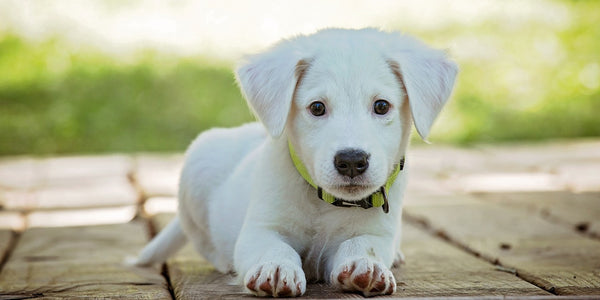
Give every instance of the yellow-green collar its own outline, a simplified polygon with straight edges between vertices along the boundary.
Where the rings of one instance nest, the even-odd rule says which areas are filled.
[[[384,186],[383,186],[376,192],[367,197],[357,201],[350,201],[337,198],[323,190],[322,188],[316,185],[308,173],[307,169],[302,163],[296,153],[291,143],[288,140],[288,145],[291,158],[298,172],[305,180],[308,183],[317,190],[318,197],[328,203],[342,207],[361,207],[366,209],[373,207],[382,207],[385,213],[389,213],[389,206],[387,197],[387,193],[397,177],[400,171],[403,170],[405,159],[403,156],[398,164],[396,164],[394,171],[390,176]]]

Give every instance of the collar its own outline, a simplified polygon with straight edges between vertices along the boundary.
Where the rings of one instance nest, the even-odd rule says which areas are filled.
[[[291,143],[288,140],[288,145],[291,158],[299,174],[303,177],[305,181],[317,190],[318,197],[324,201],[333,205],[343,207],[361,207],[365,209],[373,207],[381,207],[385,213],[389,213],[389,206],[387,196],[389,190],[400,172],[404,167],[405,157],[402,157],[399,163],[395,165],[394,171],[390,176],[385,184],[377,191],[367,197],[360,200],[352,201],[336,198],[331,194],[328,193],[314,183],[307,170],[298,157]]]

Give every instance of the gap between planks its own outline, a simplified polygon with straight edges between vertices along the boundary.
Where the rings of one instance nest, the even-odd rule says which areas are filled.
[[[403,211],[403,219],[407,222],[412,224],[422,229],[432,235],[465,252],[471,255],[495,266],[498,271],[510,273],[522,280],[554,295],[557,295],[553,287],[548,289],[545,288],[537,282],[540,278],[531,278],[534,277],[521,271],[517,271],[516,269],[502,265],[498,260],[491,257],[488,257],[472,249],[466,245],[454,240],[443,231],[434,229],[425,218],[420,218]]]
[[[137,208],[135,217],[142,219],[146,226],[148,233],[148,241],[151,241],[158,233],[158,232],[149,215],[145,210],[145,202],[149,199],[138,179],[139,164],[138,160],[134,159],[132,168],[127,173],[127,179],[137,193],[137,200],[136,202]],[[165,261],[161,266],[161,275],[164,278],[167,285],[167,289],[172,300],[176,299],[170,276],[168,267]]]
[[[172,300],[176,300],[176,298],[172,284],[167,263],[165,261],[161,266],[161,275],[164,278],[167,285],[167,289]],[[159,232],[149,217],[141,217],[146,225],[148,232],[148,241],[152,240]],[[143,204],[142,207],[143,209]]]
[[[129,183],[133,188],[137,195],[136,204],[137,208],[136,209],[136,216],[134,217],[139,217],[144,218],[145,222],[150,223],[148,219],[144,209],[144,205],[148,198],[144,191],[144,190],[139,182],[137,174],[138,164],[137,160],[133,160],[133,165],[129,171],[128,169],[126,176]],[[155,232],[151,234],[150,238],[154,238]],[[148,226],[149,230],[152,230],[151,225]]]
[[[443,206],[428,205],[407,207],[405,214],[423,223],[434,232],[441,232],[447,235],[449,239],[464,248],[469,249],[492,263],[497,262],[515,269],[521,278],[546,291],[559,295],[599,295],[600,287],[597,270],[600,260],[597,250],[599,245],[597,240],[584,237],[576,233],[570,228],[548,221],[529,211],[495,203],[489,203],[482,201],[466,201]]]
[[[6,264],[10,258],[19,240],[21,234],[19,232],[15,231],[9,231],[10,235],[7,247],[3,251],[0,261],[0,271],[1,273],[3,269]]]

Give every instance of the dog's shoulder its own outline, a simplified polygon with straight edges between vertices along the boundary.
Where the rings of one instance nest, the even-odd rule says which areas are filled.
[[[219,152],[242,151],[245,149],[251,148],[255,145],[262,142],[267,136],[266,132],[263,126],[256,122],[254,122],[231,128],[215,128],[202,132],[192,143],[188,149],[186,155],[190,156],[197,152],[210,152],[215,151]]]
[[[201,133],[192,143],[186,152],[186,156],[182,176],[182,181],[188,177],[192,177],[197,181],[199,173],[208,180],[210,178],[221,180],[251,152],[264,142],[267,137],[267,133],[263,126],[258,123],[249,123],[238,127],[230,128],[214,128]]]

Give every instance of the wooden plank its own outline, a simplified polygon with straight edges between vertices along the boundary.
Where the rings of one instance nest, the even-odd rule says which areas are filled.
[[[600,140],[582,140],[580,141],[560,141],[531,144],[505,145],[481,145],[474,148],[456,148],[437,145],[433,147],[425,146],[413,147],[409,153],[407,162],[411,171],[411,179],[407,189],[409,193],[415,193],[447,196],[448,191],[471,192],[489,192],[493,190],[500,192],[555,191],[568,190],[578,192],[600,191]]]
[[[133,159],[127,156],[115,155],[108,156],[96,156],[64,157],[44,159],[21,158],[0,160],[0,207],[6,210],[21,211],[27,211],[43,209],[67,209],[75,207],[103,207],[121,205],[131,205],[137,203],[139,195],[129,181],[128,175],[133,169]]]
[[[26,230],[21,236],[15,249],[0,274],[0,298],[41,297],[72,298],[83,297],[106,298],[155,299],[162,298],[167,300],[170,296],[164,279],[156,269],[137,269],[128,267],[123,264],[124,257],[135,255],[147,241],[146,225],[141,222],[134,222],[126,224],[86,227],[44,228]]]
[[[583,192],[600,191],[600,150],[600,140],[584,140],[546,142],[534,144],[479,146],[482,150],[488,154],[490,163],[487,168],[481,170],[495,170],[511,171],[519,170],[533,173],[540,172],[549,174],[553,176],[554,188],[570,190],[576,192]]]
[[[403,248],[408,261],[399,268],[393,270],[398,282],[398,290],[394,297],[437,297],[460,296],[497,296],[501,297],[515,295],[526,296],[550,294],[510,274],[496,270],[491,264],[476,258],[406,223],[403,228],[404,232]],[[188,244],[181,252],[167,262],[171,280],[177,299],[218,298],[232,298],[247,297],[240,286],[230,285],[234,277],[219,273]],[[353,297],[362,298],[354,294],[342,293],[325,284],[309,284],[305,296],[309,298],[348,298]],[[169,214],[161,214],[154,219],[159,228],[164,227],[173,216]]]
[[[569,226],[575,231],[592,235],[597,238],[600,238],[600,192],[574,193],[567,191],[562,192],[541,192],[519,193],[485,193],[477,194],[477,197],[486,201],[514,207],[518,209],[524,209],[540,215],[546,219]]]
[[[410,206],[405,209],[406,216],[413,220],[418,220],[453,241],[493,262],[499,262],[502,266],[515,270],[520,277],[558,295],[579,295],[583,294],[600,295],[600,282],[598,272],[600,268],[600,241],[583,237],[568,228],[545,220],[524,210],[513,209],[490,203],[481,203],[477,204],[462,204],[439,206]]]
[[[567,189],[567,185],[563,183],[558,175],[544,172],[495,172],[482,172],[454,178],[445,183],[452,185],[455,191],[471,193],[498,192],[530,192],[553,191],[561,191]]]
[[[56,186],[63,185],[72,186],[73,184],[94,182],[108,178],[121,177],[126,177],[133,169],[133,160],[130,156],[120,155],[101,155],[99,156],[80,156],[58,157],[41,160],[38,164],[38,171],[42,177],[39,185],[46,186]]]
[[[138,200],[138,195],[136,191],[129,182],[125,174],[113,177],[103,178],[93,181],[86,181],[79,183],[75,182],[71,185],[44,186],[28,190],[0,190],[0,199],[2,199],[4,209],[22,211],[54,209],[64,209],[94,207],[104,207],[136,204]]]
[[[178,205],[178,200],[174,197],[151,197],[144,202],[143,207],[144,212],[148,215],[156,215],[162,213],[176,213]]]
[[[137,206],[133,205],[125,206],[98,208],[91,208],[60,210],[36,211],[31,212],[26,215],[26,223],[28,227],[54,227],[77,226],[84,226],[125,223],[131,221],[135,216],[137,212]]]
[[[398,291],[396,295],[406,297],[446,297],[469,296],[522,296],[549,295],[549,293],[520,279],[512,274],[500,271],[488,262],[467,253],[417,228],[409,223],[404,222],[402,248],[407,260],[400,268],[394,270],[395,276],[398,283]]]
[[[39,159],[27,157],[12,157],[0,159],[0,187],[22,189],[28,189],[43,186],[72,185],[75,182],[88,182],[103,178],[111,177],[119,175],[124,176],[132,170],[133,162],[131,157],[120,155],[103,155],[101,156],[82,156],[60,157],[45,159]]]
[[[598,161],[600,158],[600,140],[596,139],[587,140],[583,139],[581,140],[568,140],[548,141],[535,143],[503,144],[479,145],[478,148],[487,154],[489,163],[502,170],[540,172],[555,172],[556,168],[575,164],[588,163],[592,161]]]
[[[559,175],[562,182],[567,186],[568,190],[581,193],[586,192],[600,192],[600,155],[595,160],[591,160],[574,162],[568,162],[556,168],[555,172]],[[600,148],[596,151],[600,152]]]
[[[135,165],[134,178],[141,189],[145,197],[161,197],[176,196],[178,187],[179,175],[183,165],[183,155],[147,155],[139,155],[135,157]]]
[[[0,210],[0,229],[11,229],[17,231],[24,231],[26,224],[26,218],[20,212],[8,211],[4,211]]]
[[[41,174],[37,170],[37,160],[26,157],[12,157],[8,158],[4,158],[0,159],[0,187],[7,188],[16,188],[27,189],[39,185]]]
[[[13,238],[13,234],[11,231],[7,230],[0,230],[0,262],[4,261],[5,257],[6,256],[10,246]]]

